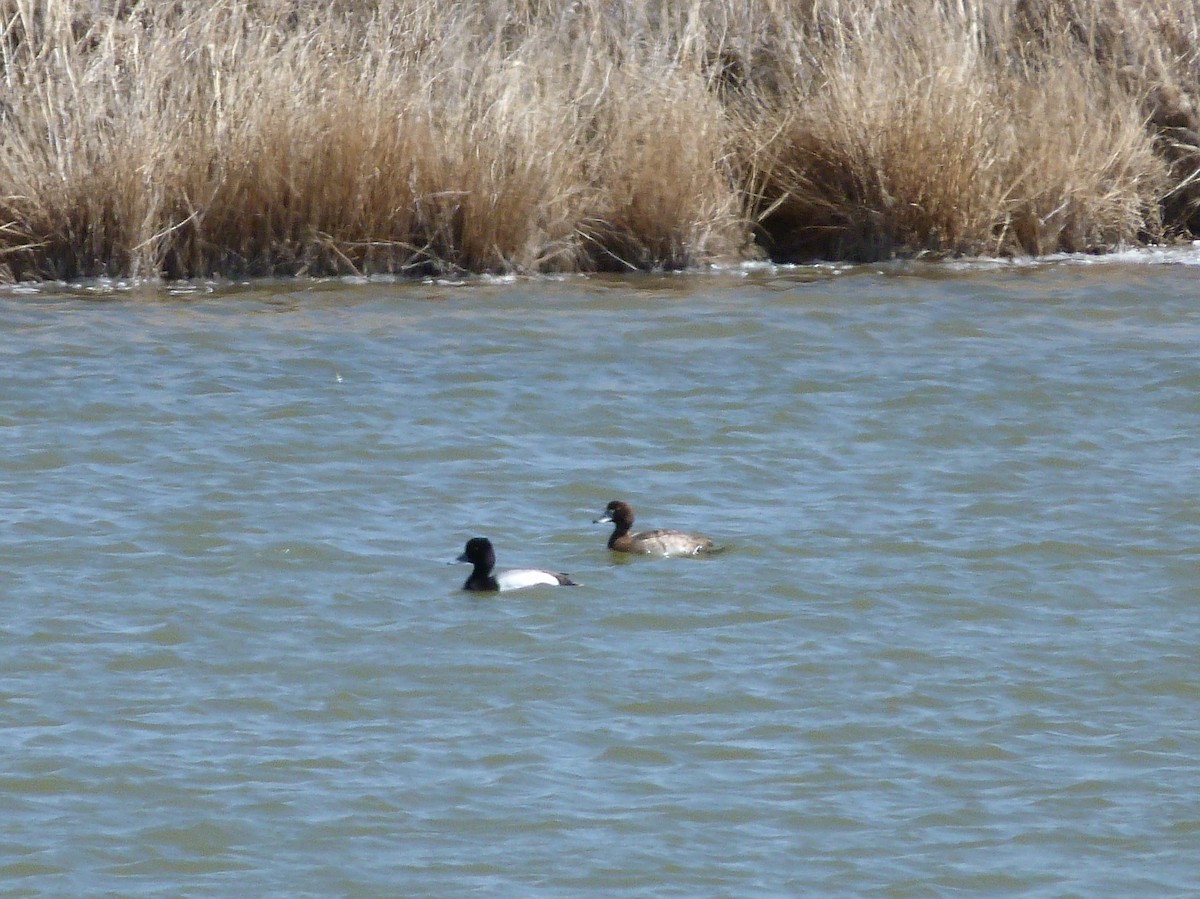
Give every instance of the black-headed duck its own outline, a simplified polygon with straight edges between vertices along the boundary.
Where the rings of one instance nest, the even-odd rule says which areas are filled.
[[[565,586],[578,586],[567,574],[541,569],[516,569],[493,573],[496,561],[493,546],[488,538],[476,537],[467,541],[464,551],[455,561],[471,563],[474,567],[472,572],[463,585],[463,589],[469,591],[506,591],[538,585]]]
[[[690,534],[668,529],[658,529],[634,534],[630,533],[635,516],[632,507],[626,502],[614,500],[608,503],[604,515],[597,519],[595,523],[614,523],[614,529],[606,545],[612,551],[664,555],[692,555],[713,552],[715,548],[712,540],[704,536]]]

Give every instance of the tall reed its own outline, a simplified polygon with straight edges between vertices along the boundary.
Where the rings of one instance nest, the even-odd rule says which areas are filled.
[[[860,2],[848,21],[836,2],[814,11],[829,33],[793,75],[788,91],[759,99],[746,130],[757,138],[750,151],[764,227],[773,250],[785,256],[814,255],[870,260],[895,254],[1034,253],[1094,250],[1161,235],[1157,201],[1165,186],[1165,173],[1142,121],[1137,96],[1105,72],[1095,58],[1064,37],[1044,35],[1054,46],[1030,58],[996,18],[952,4],[931,10],[884,1],[868,16]]]
[[[1200,231],[1200,124],[1193,105],[1200,86],[1200,0],[1025,0],[1009,5],[977,0],[481,0],[334,0],[312,5],[294,0],[37,0],[0,0],[0,277],[8,280],[105,275],[174,278],[268,274],[591,271],[686,267],[766,255],[781,259],[1095,251]]]

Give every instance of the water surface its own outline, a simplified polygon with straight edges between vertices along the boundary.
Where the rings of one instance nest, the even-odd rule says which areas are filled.
[[[1200,509],[1200,293],[1191,264],[1060,265],[749,270],[701,275],[426,284],[303,281],[171,288],[41,287],[0,296],[0,596],[0,891],[6,895],[679,896],[1192,896],[1200,889]],[[706,561],[610,558],[595,518],[614,497],[634,503],[641,525],[701,530],[729,548]],[[467,570],[445,565],[474,534],[492,538],[503,566],[540,565],[568,571],[584,586],[479,597],[459,591]]]

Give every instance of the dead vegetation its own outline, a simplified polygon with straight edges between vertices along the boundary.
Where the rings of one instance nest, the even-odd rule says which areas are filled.
[[[220,4],[139,0],[0,0],[0,276],[7,280],[90,277],[179,278],[278,274],[591,271],[688,267],[765,255],[782,260],[1091,252],[1191,235],[1200,229],[1200,124],[1195,105],[1200,83],[1200,0],[1025,0],[1009,5],[976,0],[674,0],[653,4],[596,0],[384,0],[378,3],[233,0]]]

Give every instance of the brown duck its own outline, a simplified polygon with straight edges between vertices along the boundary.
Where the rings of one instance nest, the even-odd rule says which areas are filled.
[[[607,543],[608,548],[612,551],[670,556],[675,555],[694,555],[714,552],[715,548],[712,540],[707,537],[668,529],[659,529],[630,534],[635,515],[632,507],[626,502],[614,500],[608,503],[604,514],[595,523],[613,523],[614,529]]]

